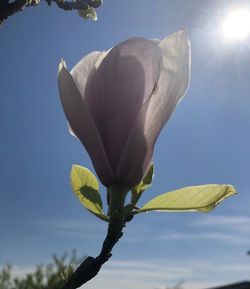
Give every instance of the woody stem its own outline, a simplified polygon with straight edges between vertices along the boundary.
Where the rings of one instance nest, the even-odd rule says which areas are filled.
[[[124,206],[127,193],[130,189],[127,187],[118,185],[114,185],[109,189],[110,195],[109,205],[110,217],[109,224],[107,234],[102,246],[100,254],[95,258],[89,256],[84,260],[76,270],[68,281],[64,285],[61,289],[75,289],[81,286],[96,276],[104,263],[112,256],[111,252],[113,248],[118,241],[122,236],[122,231],[125,225],[125,206]]]

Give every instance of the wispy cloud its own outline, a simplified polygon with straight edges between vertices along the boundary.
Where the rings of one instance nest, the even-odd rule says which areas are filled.
[[[89,289],[99,288],[106,289],[113,289],[117,288],[124,289],[130,288],[143,289],[165,288],[166,285],[172,284],[176,284],[178,281],[196,277],[200,274],[194,272],[193,268],[189,267],[179,264],[165,264],[161,262],[157,263],[150,261],[152,260],[140,261],[121,261],[112,261],[105,266],[98,277],[89,283]]]
[[[12,273],[11,275],[15,278],[21,278],[25,276],[29,273],[31,273],[35,271],[36,267],[35,265],[25,265],[27,266],[13,265],[15,266],[11,266],[11,273]],[[4,266],[3,265],[1,266],[0,264],[0,270],[2,270]]]
[[[65,237],[86,238],[85,239],[101,237],[105,235],[107,226],[103,222],[96,220],[66,220],[60,219],[62,220],[50,219],[19,219],[12,222],[18,223],[20,227],[23,227],[32,234],[32,238],[40,234],[46,234],[47,236],[51,235],[55,236],[56,235],[60,237],[62,236]],[[6,222],[3,224],[11,227],[12,220],[11,219],[7,220],[1,220],[0,222]]]
[[[113,289],[117,288],[122,289],[130,288],[145,289],[152,289],[157,288],[162,289],[166,287],[166,285],[173,285],[182,280],[184,281],[183,289],[199,289],[212,287],[223,284],[238,281],[235,274],[239,273],[247,275],[250,270],[250,264],[240,264],[242,263],[231,265],[215,264],[211,262],[195,260],[169,260],[165,261],[161,260],[129,261],[121,260],[119,261],[111,261],[104,267],[99,276],[88,284],[88,288],[92,289],[100,287],[103,289]]]
[[[193,224],[195,226],[206,226],[225,227],[229,227],[232,229],[238,230],[245,231],[249,232],[250,224],[250,217],[246,216],[232,216],[214,215],[209,215],[202,218],[198,221]]]
[[[232,282],[240,281],[239,277],[246,279],[244,276],[248,276],[250,271],[250,264],[246,263],[223,264],[219,263],[215,266],[214,262],[206,261],[207,260],[201,261],[197,259],[184,260],[178,259],[170,259],[166,260],[158,259],[153,260],[149,259],[141,260],[127,260],[122,259],[118,260],[112,260],[106,263],[96,278],[92,280],[87,284],[87,288],[92,289],[100,288],[105,289],[125,289],[129,288],[144,289],[156,289],[154,288],[164,289],[168,285],[173,285],[182,280],[184,281],[183,288],[186,289],[199,289],[208,288]],[[26,266],[13,266],[13,276],[20,277],[35,270],[35,266],[30,265]],[[86,288],[86,285],[81,287]]]
[[[246,216],[234,216],[212,215],[206,215],[195,221],[190,223],[189,230],[181,230],[173,229],[152,237],[150,237],[159,241],[189,241],[194,243],[201,240],[208,241],[213,241],[220,242],[224,244],[233,245],[245,245],[249,246],[250,242],[250,217]]]
[[[204,233],[197,232],[193,232],[191,233],[170,233],[163,235],[158,236],[158,239],[166,241],[190,241],[194,242],[198,240],[211,240],[218,241],[229,244],[234,245],[249,245],[250,243],[250,237],[246,236],[232,234],[212,232]]]
[[[54,220],[44,220],[40,221],[40,225],[46,226],[48,230],[52,233],[56,235],[59,235],[67,237],[88,238],[95,238],[99,237],[104,236],[106,229],[106,228],[105,224],[95,221],[84,221],[60,220],[62,221]]]

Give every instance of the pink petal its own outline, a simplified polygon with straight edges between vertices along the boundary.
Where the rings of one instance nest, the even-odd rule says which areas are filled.
[[[188,86],[190,74],[190,43],[185,29],[171,35],[159,43],[162,53],[162,59],[160,76],[156,90],[143,106],[134,124],[125,147],[123,151],[115,173],[117,180],[123,183],[134,185],[141,181],[146,173],[151,161],[155,142],[160,132],[175,109],[176,106],[185,94]]]
[[[160,50],[158,44],[152,41],[141,38],[132,38],[112,48],[105,58],[102,61],[98,69],[91,74],[87,83],[84,97],[103,142],[104,146],[113,169],[115,169],[128,137],[133,124],[143,104],[146,102],[159,78]]]
[[[83,58],[75,65],[71,71],[71,74],[82,96],[84,99],[86,84],[88,80],[90,73],[94,71],[98,68],[102,61],[105,56],[106,56],[107,52],[103,51],[104,52],[96,51],[90,53]]]
[[[67,119],[75,135],[79,138],[86,149],[91,159],[97,174],[99,178],[104,185],[108,186],[114,183],[114,175],[105,151],[100,136],[85,104],[82,99],[82,97],[71,75],[64,66],[64,63],[62,62],[59,67],[58,80],[59,91],[62,105]]]
[[[71,74],[75,82],[82,97],[82,100],[84,97],[86,84],[89,76],[92,71],[98,68],[98,67],[105,56],[106,56],[107,52],[103,51],[102,52],[98,51],[95,51],[90,53],[83,58],[75,65],[71,71]],[[70,134],[76,137],[76,136],[69,124],[69,130]]]

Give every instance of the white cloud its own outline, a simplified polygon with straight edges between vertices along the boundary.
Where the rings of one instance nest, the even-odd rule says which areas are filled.
[[[223,285],[247,279],[250,269],[250,263],[243,263],[225,264],[219,263],[215,264],[206,260],[202,261],[195,259],[184,260],[180,259],[171,259],[167,260],[157,259],[148,259],[144,260],[111,260],[104,265],[97,277],[92,280],[81,288],[96,289],[96,288],[109,289],[126,289],[130,288],[143,289],[164,289],[168,285],[174,285],[183,280],[183,289],[199,289],[212,288],[218,285]],[[14,276],[18,277],[22,277],[26,274],[34,271],[36,267],[31,265],[25,266],[14,265],[13,270]]]
[[[186,231],[173,229],[160,234],[155,236],[151,236],[152,239],[160,241],[189,241],[195,243],[201,240],[208,241],[220,242],[224,244],[231,245],[243,245],[249,246],[250,242],[250,217],[246,216],[233,216],[211,215],[207,215],[194,222],[191,222],[188,232]]]
[[[121,260],[119,261],[110,261],[105,267],[103,274],[108,276],[113,275],[114,270],[121,273],[123,277],[131,279],[132,278],[146,279],[157,280],[166,280],[166,278],[170,280],[177,280],[180,276],[185,277],[189,276],[194,274],[192,268],[179,264],[167,264],[162,262],[162,260],[157,262],[158,261],[145,260],[147,261],[127,261]]]
[[[227,233],[220,233],[214,232],[202,233],[198,232],[186,233],[175,233],[171,232],[164,235],[161,235],[157,237],[161,240],[168,241],[192,241],[194,242],[198,240],[211,240],[218,241],[229,244],[234,245],[249,245],[250,243],[250,237],[246,236],[238,235]]]
[[[30,273],[35,271],[36,267],[33,265],[19,266],[21,265],[13,265],[15,266],[11,266],[11,273],[13,277],[21,278],[25,276],[26,276],[26,274]],[[0,265],[0,270],[1,270],[5,267],[2,265]]]
[[[157,287],[162,288],[168,284],[175,284],[179,281],[184,278],[188,278],[195,275],[191,268],[189,268],[180,264],[178,265],[163,264],[162,262],[155,263],[150,260],[144,261],[125,261],[121,260],[119,261],[111,261],[105,265],[98,276],[87,285],[89,289],[99,288],[106,289],[125,289],[129,288],[144,289],[153,289]]]
[[[163,260],[127,261],[122,260],[117,261],[110,261],[109,263],[105,264],[99,275],[87,285],[88,289],[102,288],[103,289],[125,289],[129,288],[144,289],[165,289],[167,285],[174,285],[183,279],[183,289],[200,289],[211,288],[220,285],[224,285],[228,283],[241,281],[237,279],[237,273],[244,273],[247,277],[250,269],[250,264],[241,263],[232,265],[222,264],[215,264],[211,262],[195,260],[170,260],[163,262]]]
[[[250,217],[246,216],[231,216],[213,215],[209,215],[200,219],[200,220],[193,224],[195,226],[212,226],[219,227],[217,226],[229,227],[232,229],[244,231],[249,232],[250,224]]]
[[[106,289],[126,289],[130,288],[143,289],[165,289],[166,285],[173,285],[182,279],[184,282],[183,289],[197,289],[212,288],[216,286],[244,280],[249,278],[250,266],[249,258],[246,257],[246,263],[235,260],[231,257],[230,263],[230,252],[228,252],[227,261],[224,262],[215,256],[211,258],[203,252],[200,260],[191,258],[189,259],[183,259],[178,255],[176,259],[163,259],[159,253],[159,259],[155,259],[137,260],[135,256],[133,260],[118,260],[112,259],[104,265],[98,276],[88,283],[82,288],[93,289],[99,288]],[[123,241],[132,242],[144,242],[146,237],[150,239],[166,246],[169,245],[159,241],[170,241],[175,246],[175,242],[179,242],[176,246],[183,246],[184,241],[189,241],[193,244],[197,244],[204,240],[212,242],[220,242],[224,244],[249,246],[250,242],[250,236],[249,232],[250,218],[243,216],[234,217],[230,216],[221,216],[207,215],[189,227],[189,232],[185,232],[175,229],[160,235],[150,234],[147,226],[133,225],[132,229],[128,230]],[[98,238],[102,239],[106,233],[107,224],[95,220],[91,221],[86,220],[82,221],[48,220],[34,220],[33,223],[37,225],[43,230],[47,230],[51,234],[79,237],[80,238]],[[35,266],[14,266],[15,276],[22,276],[29,272],[34,271]],[[243,228],[249,228],[244,231]],[[164,250],[165,247],[160,248]],[[242,226],[240,230],[238,228]]]
[[[35,271],[36,269],[36,267],[31,265],[32,266],[24,266],[26,267],[18,266],[13,266],[12,268],[12,272],[14,277],[23,277],[27,274]]]
[[[183,289],[201,289],[214,288],[218,286],[222,286],[226,284],[221,282],[203,281],[205,282],[187,282],[183,284]]]
[[[250,270],[250,261],[249,264],[244,264],[244,263],[242,264],[238,263],[240,264],[235,264],[223,265],[223,267],[217,269],[221,272],[231,272],[235,273],[239,272],[241,273],[245,273],[249,274]]]

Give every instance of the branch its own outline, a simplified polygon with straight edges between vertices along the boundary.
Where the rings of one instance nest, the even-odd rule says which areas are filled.
[[[87,10],[89,9],[89,5],[84,1],[80,0],[77,0],[72,2],[68,1],[56,0],[45,0],[50,6],[51,2],[53,2],[57,4],[58,7],[66,11],[71,10]]]
[[[95,258],[90,256],[85,259],[80,265],[69,279],[64,285],[61,289],[75,289],[81,286],[96,276],[104,263],[107,262],[112,255],[111,252],[113,248],[118,241],[123,235],[122,231],[125,226],[125,209],[124,205],[127,192],[126,189],[124,191],[120,191],[121,187],[119,187],[117,192],[117,187],[110,193],[110,219],[107,234],[102,246],[100,254]]]
[[[7,2],[2,0],[0,3],[0,24],[6,19],[10,16],[18,12],[23,10],[27,5],[27,4],[26,0],[15,0],[14,2],[8,3],[8,0]]]
[[[126,223],[120,224],[118,227],[115,221],[112,223],[111,221],[109,224],[107,235],[103,243],[102,249],[99,255],[95,258],[90,256],[85,259],[76,270],[68,281],[64,285],[61,289],[74,289],[78,288],[96,276],[105,262],[107,262],[112,255],[111,252],[114,246],[122,236],[122,230]]]
[[[45,0],[48,5],[50,6],[52,1],[53,2],[60,8],[66,11],[73,10],[86,11],[86,17],[84,18],[90,18],[91,14],[95,13],[95,8],[97,8],[101,6],[102,2],[102,0],[74,0],[70,1],[60,0]],[[23,11],[24,8],[30,6],[37,6],[40,2],[40,0],[13,0],[15,1],[9,3],[9,0],[0,0],[0,24],[6,19],[10,16],[14,15],[18,12]]]

